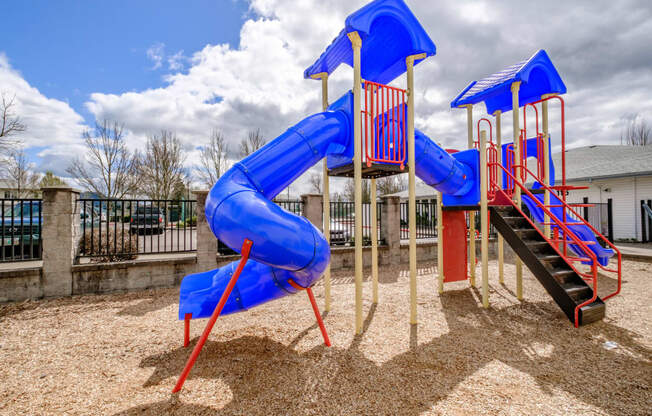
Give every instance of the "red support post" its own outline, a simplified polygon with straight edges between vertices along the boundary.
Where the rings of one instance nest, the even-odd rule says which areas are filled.
[[[326,346],[330,347],[331,345],[328,335],[315,299],[311,288],[305,288],[297,284],[297,283],[290,279],[288,282],[292,287],[298,290],[306,290],[314,313],[316,318]]]
[[[175,393],[181,390],[186,379],[190,372],[210,333],[237,281],[248,259],[253,242],[245,238],[241,252],[241,259],[235,272],[231,278],[204,330],[198,342],[192,352],[172,392]]]
[[[189,333],[190,329],[190,321],[192,317],[192,313],[186,313],[184,316],[184,342],[183,346],[186,347],[189,345],[190,339]]]

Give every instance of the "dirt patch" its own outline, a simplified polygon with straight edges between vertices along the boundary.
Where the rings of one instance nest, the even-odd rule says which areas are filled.
[[[182,346],[182,322],[177,320],[177,288],[116,295],[90,296],[0,306],[0,414],[240,414],[336,415],[345,414],[391,415],[444,414],[649,414],[652,397],[652,354],[651,264],[624,261],[623,295],[608,301],[606,320],[576,330],[530,274],[525,272],[525,302],[518,302],[514,295],[513,266],[506,266],[506,286],[498,285],[495,263],[490,265],[491,306],[487,311],[481,307],[479,291],[464,282],[447,285],[445,294],[438,296],[434,266],[425,263],[419,271],[417,327],[408,325],[408,273],[406,268],[382,268],[379,305],[372,305],[370,282],[364,284],[365,331],[360,337],[353,334],[354,317],[352,271],[334,274],[333,310],[324,317],[334,347],[325,348],[305,294],[298,294],[219,320],[180,395],[171,396],[171,390],[191,350]],[[193,346],[206,322],[192,321],[191,336]],[[607,289],[615,287],[615,282],[605,278],[599,283]],[[323,306],[323,287],[314,288],[319,302]],[[616,342],[614,349],[605,349],[605,341]]]

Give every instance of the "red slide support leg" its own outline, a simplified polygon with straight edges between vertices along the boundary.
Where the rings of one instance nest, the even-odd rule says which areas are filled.
[[[184,342],[183,346],[186,347],[189,345],[190,339],[189,330],[190,332],[190,321],[192,317],[192,313],[188,313],[184,315]]]
[[[198,342],[194,348],[175,386],[172,392],[175,393],[180,391],[207,339],[211,331],[235,285],[248,259],[252,245],[252,241],[245,239],[241,252],[241,258],[237,268],[230,280],[215,309],[206,326]]]
[[[298,290],[306,290],[314,313],[324,340],[325,345],[329,347],[331,346],[330,340],[329,338],[318,307],[311,288],[305,288],[297,284],[297,283],[290,279],[288,282],[291,286]]]

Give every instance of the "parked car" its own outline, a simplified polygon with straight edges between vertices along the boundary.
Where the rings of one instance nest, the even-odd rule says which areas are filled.
[[[162,234],[165,230],[165,222],[162,210],[158,207],[151,206],[138,206],[136,210],[131,217],[130,222],[130,231],[132,234],[139,233],[152,233]]]
[[[40,205],[40,201],[22,201],[15,204],[9,210],[5,211],[0,223],[0,246],[4,254],[5,258],[31,258],[40,256],[40,235],[41,231]]]

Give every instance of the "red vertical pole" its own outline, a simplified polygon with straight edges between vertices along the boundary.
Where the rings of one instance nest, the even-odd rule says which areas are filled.
[[[326,346],[330,347],[331,345],[327,332],[319,311],[316,301],[312,292],[311,288],[307,288],[306,290],[310,301],[312,306],[312,308],[316,318]]]
[[[375,142],[375,146],[373,154],[374,154],[374,159],[378,159],[378,151],[380,135],[380,127],[381,127],[379,123],[381,122],[379,110],[379,91],[378,86],[374,83],[375,100],[375,104],[376,104],[374,116],[376,117]]]
[[[397,146],[396,139],[397,135],[396,126],[396,112],[395,97],[396,91],[391,88],[392,104],[392,128],[391,126],[392,132],[392,155],[390,156],[393,161],[396,161],[396,144]]]
[[[330,347],[331,345],[325,326],[322,319],[314,296],[310,287],[306,288],[299,285],[291,279],[289,279],[288,282],[292,287],[299,291],[304,289],[307,291],[308,295],[313,311],[315,315],[323,337],[325,345]]]
[[[235,272],[231,278],[203,332],[198,342],[192,352],[172,392],[175,393],[181,390],[185,381],[205,343],[230,294],[234,287],[248,259],[252,245],[252,241],[245,238],[241,252],[241,259]]]
[[[183,346],[186,347],[189,345],[189,339],[190,321],[192,317],[192,313],[186,313],[184,316],[184,342]]]

